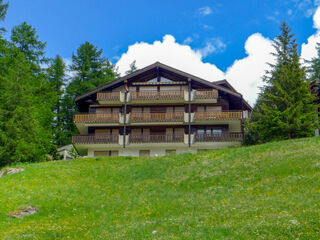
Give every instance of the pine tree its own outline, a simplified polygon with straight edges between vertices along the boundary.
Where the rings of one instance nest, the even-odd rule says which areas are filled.
[[[316,48],[317,53],[317,57],[312,58],[310,61],[307,61],[310,65],[307,70],[310,75],[310,79],[313,80],[317,79],[320,80],[320,43],[317,43]]]
[[[0,21],[3,21],[5,19],[9,5],[9,3],[4,3],[4,1],[2,0],[0,0]],[[0,28],[0,34],[6,31],[5,28],[1,27],[3,28]]]
[[[259,134],[260,141],[264,142],[279,139],[289,139],[299,137],[311,136],[314,132],[316,121],[316,106],[314,103],[314,97],[310,94],[309,87],[309,83],[306,78],[305,68],[301,66],[298,51],[298,47],[290,28],[284,23],[280,26],[281,34],[275,38],[273,44],[275,51],[274,55],[276,59],[276,65],[271,65],[272,69],[264,77],[265,86],[263,87],[253,114],[250,127],[255,132]]]
[[[52,59],[49,67],[47,70],[48,79],[49,83],[51,89],[54,94],[53,99],[53,111],[55,114],[55,118],[54,118],[52,123],[54,136],[55,138],[55,144],[59,145],[60,147],[63,143],[63,123],[61,117],[61,107],[63,94],[64,92],[63,87],[65,86],[66,78],[66,66],[62,58],[58,55],[57,54],[56,58]]]
[[[74,102],[75,97],[95,88],[103,85],[115,79],[119,75],[115,66],[109,60],[102,56],[103,51],[98,49],[97,47],[88,42],[83,43],[85,44],[81,44],[76,53],[72,57],[72,64],[70,67],[70,71],[72,71],[73,75],[69,84],[67,85],[65,94],[63,99],[61,115],[62,120],[64,123],[64,137],[63,144],[69,144],[71,141],[71,136],[77,132],[77,131],[73,123],[73,117],[74,113],[78,110]]]
[[[138,67],[136,65],[136,60],[134,60],[130,65],[130,69],[127,71],[126,72],[127,75],[132,73],[138,70]]]
[[[311,61],[307,61],[310,65],[308,68],[308,70],[310,81],[314,81],[315,86],[314,86],[312,90],[315,97],[316,97],[316,101],[318,109],[318,116],[320,120],[320,43],[317,43],[316,49],[317,51],[317,56],[311,59]]]
[[[51,151],[51,134],[50,127],[43,123],[46,121],[47,105],[36,96],[39,89],[35,86],[34,76],[28,61],[25,59],[25,55],[13,48],[9,49],[5,49],[5,56],[1,57],[0,61],[0,65],[5,67],[1,68],[0,73],[0,161],[0,165],[3,165],[20,162],[27,162],[40,161],[45,159],[45,154]]]
[[[45,51],[46,43],[39,40],[39,36],[37,35],[36,30],[30,25],[29,25],[25,22],[23,22],[23,23],[19,25],[14,27],[12,30],[11,36],[11,40],[26,57],[29,61],[38,65],[47,62],[47,58],[45,56]]]

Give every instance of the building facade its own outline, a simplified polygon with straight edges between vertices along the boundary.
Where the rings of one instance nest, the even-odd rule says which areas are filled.
[[[74,115],[74,122],[80,134],[73,136],[72,143],[81,156],[158,156],[166,154],[200,151],[240,145],[243,137],[243,120],[249,117],[252,110],[250,106],[234,88],[225,80],[214,82],[210,82],[158,62],[126,76],[120,78],[80,96],[75,99],[77,105],[80,112]]]

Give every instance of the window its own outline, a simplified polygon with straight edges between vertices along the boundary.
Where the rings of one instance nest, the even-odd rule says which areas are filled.
[[[162,77],[161,77],[160,81],[163,82],[174,82],[172,80]]]
[[[222,134],[222,130],[220,129],[213,129],[213,135],[216,136],[221,136]]]
[[[197,129],[197,134],[201,134],[200,135],[205,133],[205,130],[203,129]]]
[[[165,152],[166,155],[172,154],[176,154],[176,150],[174,149],[169,149],[165,150]]]
[[[154,79],[147,81],[150,82],[157,82],[157,78],[154,78]]]
[[[119,152],[117,151],[94,151],[94,157],[101,157],[114,156],[118,156],[119,154]]]
[[[94,157],[99,157],[108,156],[108,151],[94,151]]]
[[[150,150],[139,150],[139,156],[141,157],[146,156],[150,156]]]
[[[212,129],[208,128],[207,130],[206,128],[206,134],[210,135],[211,133],[212,135]]]
[[[110,156],[118,156],[119,154],[119,152],[117,151],[110,151]]]

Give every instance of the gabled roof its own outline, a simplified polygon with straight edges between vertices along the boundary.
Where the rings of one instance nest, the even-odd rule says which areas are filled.
[[[212,83],[219,85],[220,85],[229,89],[235,92],[237,92],[232,86],[226,79],[222,79],[224,80],[215,81]]]
[[[132,73],[119,78],[102,86],[94,89],[86,93],[76,97],[75,100],[76,102],[89,96],[96,93],[121,83],[125,81],[125,80],[129,80],[147,71],[151,70],[155,68],[160,68],[165,70],[170,71],[179,75],[186,78],[190,78],[192,80],[208,86],[237,97],[242,97],[242,95],[238,92],[225,80],[218,81],[214,82],[211,82],[193,75],[158,62],[155,63],[134,72]],[[250,105],[246,102],[244,100],[245,106],[246,104],[249,109],[252,109]]]

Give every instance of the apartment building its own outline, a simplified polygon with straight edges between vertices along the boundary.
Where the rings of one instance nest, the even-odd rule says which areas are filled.
[[[74,115],[74,122],[81,134],[73,136],[73,145],[81,156],[157,156],[167,154],[190,152],[194,152],[240,145],[243,138],[243,125],[244,119],[249,117],[252,109],[242,97],[226,80],[210,82],[158,62],[144,68],[77,97],[75,100],[80,112]]]

